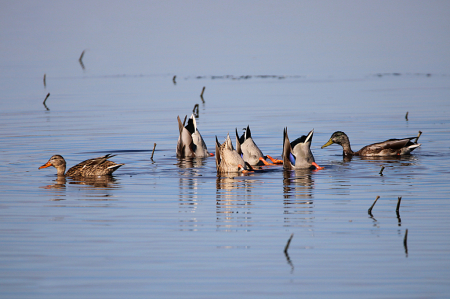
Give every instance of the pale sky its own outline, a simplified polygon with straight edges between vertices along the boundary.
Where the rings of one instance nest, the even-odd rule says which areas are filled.
[[[83,50],[87,49],[84,60],[91,74],[148,74],[171,73],[194,75],[288,74],[292,75],[350,73],[411,72],[450,73],[450,1],[69,1],[3,1],[0,5],[0,69],[9,71],[31,66],[40,74],[39,65],[50,65],[55,73],[65,74],[64,64],[77,59]]]

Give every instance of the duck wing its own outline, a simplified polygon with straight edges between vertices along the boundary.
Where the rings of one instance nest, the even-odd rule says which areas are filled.
[[[221,161],[221,146],[216,136],[215,150],[215,154],[216,166],[217,170],[219,170],[219,168]]]
[[[110,175],[116,170],[124,164],[118,164],[112,161],[107,160],[116,155],[107,154],[107,155],[100,157],[90,159],[83,161],[76,165],[72,167],[67,171],[66,176],[81,176],[102,175]]]
[[[285,128],[283,132],[283,138],[284,142],[283,143],[283,151],[282,155],[283,161],[283,168],[289,170],[293,169],[294,167],[295,166],[291,163],[290,158],[292,154],[292,150],[291,145],[287,132],[287,128]]]
[[[383,156],[398,155],[407,154],[422,144],[420,144],[410,141],[418,137],[408,137],[410,138],[396,139],[391,139],[381,142],[369,145],[364,147],[357,153],[362,156]]]
[[[235,129],[236,135],[236,150],[239,155],[242,155],[241,144],[242,143],[244,143],[245,139],[245,135],[243,134],[240,138],[238,134],[237,128]]]

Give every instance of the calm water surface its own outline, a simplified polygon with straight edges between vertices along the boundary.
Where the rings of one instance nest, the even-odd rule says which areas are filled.
[[[113,298],[133,297],[208,298],[250,297],[255,298],[330,298],[443,298],[449,293],[450,263],[450,172],[449,115],[450,77],[445,75],[401,74],[308,77],[303,75],[283,77],[222,78],[179,76],[176,85],[172,82],[173,74],[161,75],[83,76],[48,78],[44,89],[41,78],[26,78],[21,90],[4,88],[0,116],[0,138],[2,146],[0,158],[0,295],[5,298],[78,298],[82,296]],[[315,129],[312,147],[317,163],[325,170],[286,172],[276,165],[251,174],[233,177],[217,177],[214,158],[199,160],[177,160],[175,150],[178,131],[176,117],[190,115],[195,104],[200,104],[198,125],[210,151],[214,151],[215,135],[221,141],[230,133],[250,125],[254,139],[265,154],[280,158],[283,127],[287,126],[292,140]],[[380,159],[343,159],[338,145],[320,149],[335,130],[346,131],[355,150],[367,144],[388,139],[415,136],[420,129],[422,147],[408,157]],[[107,153],[117,154],[113,161],[126,163],[112,178],[80,181],[57,179],[55,169],[37,170],[54,154],[62,154],[70,165]],[[287,256],[282,252],[291,234],[293,238]],[[367,211],[378,194],[379,199],[370,216]],[[402,199],[399,216],[395,211],[399,195]],[[51,93],[45,109],[42,103],[47,91]],[[157,143],[153,162],[150,158],[153,143]],[[198,95],[205,85],[204,104]],[[408,233],[407,246],[403,243],[406,229]]]

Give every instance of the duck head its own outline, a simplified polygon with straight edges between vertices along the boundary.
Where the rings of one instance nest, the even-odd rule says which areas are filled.
[[[57,170],[57,175],[64,175],[66,167],[66,162],[62,156],[60,155],[53,155],[48,161],[47,163],[39,167],[38,169],[41,169],[46,168],[52,166],[56,168]]]

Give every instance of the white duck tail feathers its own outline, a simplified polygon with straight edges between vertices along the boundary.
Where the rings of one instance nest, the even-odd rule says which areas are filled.
[[[283,165],[285,169],[305,169],[310,168],[323,169],[315,163],[314,157],[310,149],[311,144],[314,131],[315,130],[311,130],[306,136],[304,135],[290,143],[287,132],[287,128],[285,128],[284,133],[283,156]]]
[[[182,123],[179,117],[177,117],[178,121],[179,130],[180,134],[178,139],[176,152],[178,157],[194,157],[201,158],[205,157],[209,155],[206,145],[197,127],[195,116],[192,114],[188,121],[188,124],[185,126],[187,115]]]
[[[256,144],[253,139],[251,135],[250,127],[248,125],[241,137],[239,137],[238,133],[236,128],[236,151],[240,154],[244,161],[248,162],[250,166],[251,165],[256,166],[254,165],[269,164],[267,163],[263,163],[264,157],[262,152]]]

